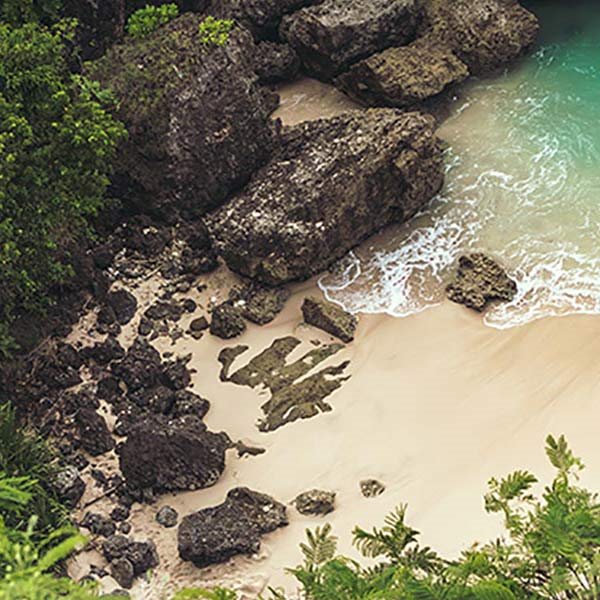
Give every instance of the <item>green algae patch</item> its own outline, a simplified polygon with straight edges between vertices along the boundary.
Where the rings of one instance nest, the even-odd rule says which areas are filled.
[[[253,358],[244,366],[230,374],[231,367],[238,357],[248,350],[247,346],[240,345],[222,350],[218,358],[222,365],[220,380],[254,388],[261,386],[270,390],[271,398],[261,406],[265,416],[259,421],[259,431],[273,431],[286,424],[296,420],[310,418],[322,412],[328,412],[333,409],[326,399],[350,377],[343,375],[350,361],[345,361],[338,365],[327,367],[309,375],[315,367],[344,348],[343,344],[330,344],[315,348],[302,355],[299,359],[288,364],[286,359],[301,344],[300,340],[292,336],[277,339],[266,349]]]

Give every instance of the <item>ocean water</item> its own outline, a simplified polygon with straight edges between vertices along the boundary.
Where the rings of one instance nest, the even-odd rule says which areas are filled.
[[[528,3],[542,19],[540,42],[532,54],[505,74],[490,80],[473,81],[461,90],[450,118],[438,132],[448,144],[446,185],[441,193],[409,224],[397,226],[366,242],[318,282],[328,297],[354,312],[384,312],[397,316],[409,316],[442,302],[444,289],[461,253],[481,250],[497,258],[518,281],[519,293],[512,303],[494,306],[484,316],[487,325],[499,328],[517,326],[539,318],[577,313],[600,313],[600,1],[551,2],[542,0]]]

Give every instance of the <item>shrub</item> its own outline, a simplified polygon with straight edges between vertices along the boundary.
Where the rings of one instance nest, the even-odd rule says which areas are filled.
[[[0,20],[8,23],[14,26],[19,26],[25,23],[32,22],[49,23],[57,20],[62,8],[63,0],[0,0]]]
[[[64,22],[50,30],[33,23],[18,27],[0,23],[0,321],[5,328],[17,308],[40,309],[46,303],[45,293],[49,287],[64,280],[70,273],[68,264],[59,259],[59,251],[86,231],[86,218],[95,214],[102,205],[117,145],[126,132],[107,112],[108,94],[84,77],[70,73],[66,46],[73,41],[74,23]]]
[[[217,19],[211,16],[207,16],[200,24],[199,26],[200,40],[204,45],[223,46],[228,42],[229,35],[234,26],[234,21],[225,19]]]
[[[134,38],[142,38],[147,36],[156,30],[161,26],[176,18],[179,14],[179,7],[175,4],[163,4],[165,5],[155,6],[148,5],[144,8],[136,11],[129,18],[126,27],[127,33]]]

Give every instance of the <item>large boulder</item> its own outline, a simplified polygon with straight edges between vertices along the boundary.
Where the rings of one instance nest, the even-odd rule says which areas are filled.
[[[225,468],[225,451],[231,445],[224,435],[210,432],[198,416],[188,415],[183,417],[172,419],[162,416],[152,416],[144,418],[133,426],[126,440],[118,449],[121,470],[128,484],[135,489],[151,489],[157,492],[200,489],[211,486],[218,480]]]
[[[524,8],[515,0],[454,0],[450,3],[446,0],[427,0],[424,24],[424,31],[436,37],[439,43],[453,49],[461,60],[466,64],[473,75],[483,75],[488,74],[510,63],[532,45],[540,28],[536,17]]]
[[[254,555],[260,548],[261,536],[288,524],[285,506],[266,495],[244,488],[235,488],[229,492],[224,504],[204,509],[183,518],[178,530],[178,546],[180,557],[184,560],[193,562],[197,567],[204,567],[213,564],[223,562],[238,554]]]
[[[305,68],[310,74],[323,79],[329,79],[341,72],[353,63],[370,55],[391,46],[404,44],[413,40],[422,14],[421,0],[325,0],[321,3],[301,10],[283,19],[281,30],[282,35],[298,52]]]
[[[100,60],[86,65],[88,74],[113,90],[117,100],[116,114],[127,126],[129,136],[121,148],[114,181],[118,192],[141,209],[171,218],[175,208],[199,215],[219,205],[231,191],[244,183],[254,171],[269,158],[275,134],[269,116],[271,108],[266,93],[257,83],[253,65],[254,42],[251,35],[240,27],[233,28],[224,46],[208,45],[200,40],[199,26],[203,17],[188,12],[142,40],[130,40],[114,47]]]
[[[353,247],[386,225],[410,218],[439,190],[443,182],[443,163],[441,146],[433,131],[433,118],[419,113],[405,113],[391,109],[373,109],[365,111],[350,111],[334,118],[302,123],[286,132],[282,145],[269,164],[259,171],[245,189],[232,198],[227,205],[209,215],[205,219],[216,247],[232,270],[271,285],[276,285],[295,279],[304,279],[323,270]]]

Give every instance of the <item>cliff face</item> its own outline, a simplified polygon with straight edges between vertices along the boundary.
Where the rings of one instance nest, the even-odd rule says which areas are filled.
[[[270,284],[305,278],[324,269],[354,246],[386,225],[408,219],[440,189],[443,179],[441,147],[433,132],[433,119],[421,114],[382,109],[350,112],[335,118],[305,123],[291,129],[286,133],[281,147],[266,166],[257,172],[249,184],[223,207],[205,218],[217,249],[232,270]]]

